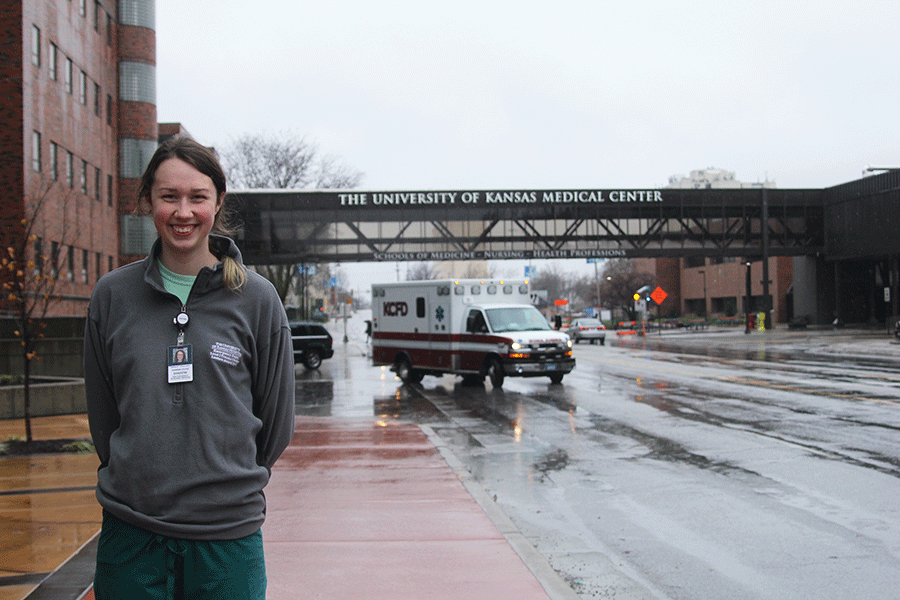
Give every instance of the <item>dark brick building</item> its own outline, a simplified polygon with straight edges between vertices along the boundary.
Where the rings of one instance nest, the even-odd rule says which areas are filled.
[[[29,253],[46,256],[58,282],[55,292],[63,299],[52,307],[52,315],[83,315],[91,291],[99,276],[143,254],[156,233],[148,219],[134,216],[136,182],[157,144],[155,55],[155,0],[0,0],[0,203],[4,248],[20,229],[21,220],[33,218],[34,228]]]

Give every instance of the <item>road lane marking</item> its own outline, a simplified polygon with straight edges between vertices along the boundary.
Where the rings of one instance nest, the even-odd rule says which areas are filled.
[[[824,396],[859,401],[875,402],[892,405],[900,405],[900,401],[854,395],[799,387],[743,377],[725,376],[702,373],[697,369],[689,371],[684,368],[662,366],[658,362],[654,362],[652,366],[653,370],[666,373],[688,374],[712,380],[718,380],[738,384],[748,385],[806,394]],[[606,358],[602,360],[585,357],[579,357],[580,361],[586,359],[598,362],[613,363],[628,367],[645,366],[643,359],[637,359],[627,360]],[[719,362],[726,362],[726,359],[713,359]],[[887,376],[883,376],[884,379],[894,379]]]

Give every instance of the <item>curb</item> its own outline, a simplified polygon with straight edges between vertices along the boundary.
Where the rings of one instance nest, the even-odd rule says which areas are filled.
[[[92,589],[96,562],[96,552],[100,534],[99,529],[89,540],[27,595],[23,600],[80,600],[86,597]]]
[[[428,425],[418,425],[422,430],[471,495],[538,581],[552,600],[580,600],[580,596],[563,580],[546,559],[528,540],[518,529],[505,513],[501,510],[448,447],[440,436]]]

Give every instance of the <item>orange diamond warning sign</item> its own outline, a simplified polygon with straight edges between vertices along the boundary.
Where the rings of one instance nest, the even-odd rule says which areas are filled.
[[[666,298],[667,294],[661,287],[657,286],[651,294],[650,297],[657,305],[661,305]]]

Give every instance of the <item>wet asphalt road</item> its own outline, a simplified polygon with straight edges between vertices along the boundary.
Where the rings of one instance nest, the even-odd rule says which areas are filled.
[[[558,386],[545,379],[507,379],[502,389],[463,386],[459,377],[425,378],[421,385],[402,386],[391,373],[372,367],[353,341],[318,373],[298,372],[299,412],[417,421],[431,426],[539,551],[582,598],[765,599],[788,598],[892,598],[900,595],[900,347],[884,346],[884,352],[847,343],[840,336],[710,335],[611,338],[606,346],[576,346],[577,369]]]

